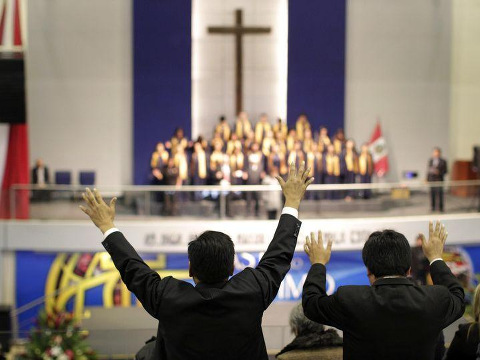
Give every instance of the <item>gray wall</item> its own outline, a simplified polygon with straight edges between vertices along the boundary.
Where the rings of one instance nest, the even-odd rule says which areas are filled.
[[[449,132],[450,69],[451,46],[450,42],[451,0],[349,0],[348,5],[346,87],[346,115],[345,124],[347,136],[352,136],[359,142],[368,141],[377,120],[381,121],[383,132],[387,142],[391,170],[387,177],[390,181],[400,180],[402,170],[416,170],[425,175],[427,160],[434,146],[441,146],[448,156]]]
[[[30,152],[32,161],[37,157],[42,157],[53,170],[62,169],[73,169],[76,183],[78,170],[92,169],[97,172],[97,184],[131,184],[132,129],[131,72],[132,61],[131,36],[131,25],[132,17],[130,0],[28,0],[28,50],[26,54],[27,98],[28,121],[30,130]]]

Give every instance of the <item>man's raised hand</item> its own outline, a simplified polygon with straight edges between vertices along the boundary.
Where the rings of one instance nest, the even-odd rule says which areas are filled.
[[[115,227],[113,221],[115,217],[115,205],[117,198],[115,197],[111,200],[109,205],[106,204],[98,190],[95,188],[93,193],[88,187],[85,193],[82,194],[83,199],[85,200],[86,206],[80,206],[80,209],[89,216],[93,223],[104,233],[111,228]]]
[[[288,177],[286,183],[280,175],[276,177],[282,189],[284,195],[286,199],[285,204],[286,207],[290,207],[298,209],[301,201],[308,186],[313,181],[313,177],[309,179],[308,175],[310,172],[310,168],[305,169],[305,163],[304,160],[297,170],[295,163],[293,161],[290,165]]]
[[[437,221],[435,225],[430,220],[429,227],[429,237],[428,242],[423,234],[419,234],[422,241],[422,248],[425,255],[430,262],[438,258],[442,258],[444,247],[448,234],[445,228],[445,225]]]
[[[326,265],[330,260],[332,244],[332,240],[329,240],[325,248],[323,244],[323,239],[322,232],[318,230],[318,240],[315,239],[315,234],[312,232],[309,238],[307,235],[304,247],[305,251],[309,257],[311,264],[321,264]]]

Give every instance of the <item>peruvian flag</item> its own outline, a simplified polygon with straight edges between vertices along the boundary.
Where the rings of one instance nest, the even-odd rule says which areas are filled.
[[[370,140],[369,145],[374,165],[374,170],[377,176],[382,177],[388,172],[389,168],[388,156],[388,152],[386,147],[386,143],[381,130],[380,122],[377,122],[376,126]]]
[[[0,219],[6,219],[10,218],[25,219],[29,217],[29,191],[21,190],[11,193],[10,189],[13,184],[29,184],[28,142],[26,118],[23,48],[23,24],[21,12],[24,0],[0,0]]]

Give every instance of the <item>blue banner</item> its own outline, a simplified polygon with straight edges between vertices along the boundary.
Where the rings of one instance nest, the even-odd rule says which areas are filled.
[[[54,309],[74,311],[78,316],[83,316],[86,307],[97,306],[108,308],[115,307],[138,306],[136,299],[125,287],[107,252],[91,253],[62,253],[56,254],[21,251],[16,253],[16,270],[17,308],[43,297],[45,301],[41,305],[19,314],[19,331],[26,331],[31,327],[38,311],[44,307],[49,311]],[[333,252],[331,260],[327,267],[327,291],[330,295],[341,285],[369,285],[360,251],[346,251],[344,252]],[[480,246],[454,246],[447,249],[443,257],[456,275],[466,275],[467,282],[472,286],[476,283],[476,279],[480,274]],[[310,266],[306,253],[300,252],[294,255],[291,267],[282,284],[275,301],[300,301],[302,292],[302,288]],[[150,267],[158,272],[162,277],[170,275],[188,281],[192,281],[188,276],[188,258],[186,254],[168,254],[154,255],[150,254],[143,257]],[[255,267],[264,253],[242,252],[236,255],[235,264],[235,274],[247,267]]]

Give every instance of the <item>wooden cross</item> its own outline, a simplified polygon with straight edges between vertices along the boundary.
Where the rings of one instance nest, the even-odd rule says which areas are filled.
[[[243,66],[243,44],[242,39],[243,35],[252,34],[263,34],[270,33],[271,29],[270,27],[243,27],[243,12],[240,8],[235,11],[236,19],[235,26],[229,27],[224,27],[220,26],[216,27],[208,27],[208,32],[212,34],[231,34],[235,35],[236,49],[235,47],[236,69],[235,79],[236,99],[236,114],[244,110],[243,107],[243,82],[242,80],[243,76],[242,72]]]

